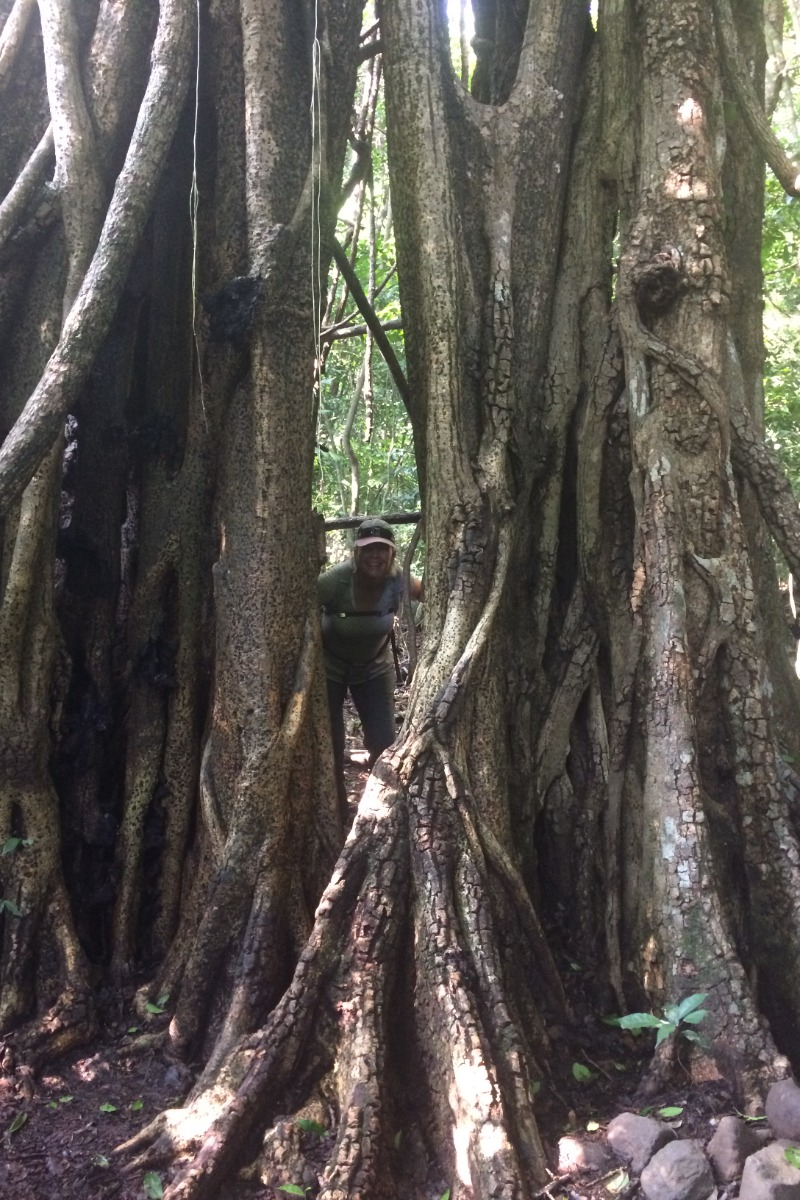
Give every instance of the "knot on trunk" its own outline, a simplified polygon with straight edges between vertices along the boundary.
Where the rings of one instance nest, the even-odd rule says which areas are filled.
[[[637,306],[642,320],[646,324],[648,315],[661,315],[673,306],[684,286],[683,256],[678,248],[671,246],[665,246],[648,261],[639,265],[634,272],[634,288]]]

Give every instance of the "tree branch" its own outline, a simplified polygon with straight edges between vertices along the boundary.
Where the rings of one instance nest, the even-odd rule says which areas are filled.
[[[94,130],[86,105],[81,79],[77,25],[71,3],[63,0],[39,0],[48,92],[56,157],[56,181],[61,197],[61,212],[66,236],[69,265],[64,297],[64,317],[68,314],[94,250],[102,223],[104,193]]]
[[[0,514],[21,493],[48,450],[66,413],[85,383],[97,352],[110,326],[135,251],[150,210],[157,183],[176,128],[189,80],[189,69],[194,43],[194,0],[163,0],[153,49],[151,73],[122,171],[119,175],[94,257],[62,330],[61,337],[38,384],[0,450]]]
[[[44,182],[46,174],[53,162],[54,141],[52,125],[50,124],[0,206],[0,248],[5,243],[19,223],[28,206]]]
[[[775,176],[789,195],[800,196],[800,166],[792,160],[773,131],[753,86],[739,44],[735,25],[728,0],[714,0],[714,11],[725,71],[729,82],[741,107],[743,118],[753,138]]]
[[[0,93],[4,88],[17,54],[25,35],[29,19],[37,0],[16,0],[0,34]]]
[[[334,238],[333,247],[333,257],[368,327],[371,331],[388,367],[403,401],[408,409],[410,395],[407,380],[378,318],[368,301],[356,274],[340,244]]]
[[[323,330],[321,336],[322,341],[344,340],[351,337],[364,336],[368,330],[368,325],[362,324],[348,327],[332,327],[327,330]],[[381,323],[381,327],[384,331],[391,330],[403,330],[403,318],[395,318]]]

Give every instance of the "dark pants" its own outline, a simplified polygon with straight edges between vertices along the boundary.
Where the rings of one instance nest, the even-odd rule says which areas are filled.
[[[362,724],[364,745],[369,755],[370,768],[381,752],[395,741],[394,701],[394,674],[387,672],[361,683],[348,683],[327,679],[327,689],[340,810],[345,816],[347,808],[347,796],[344,778],[345,735],[343,709],[344,701],[349,690]]]

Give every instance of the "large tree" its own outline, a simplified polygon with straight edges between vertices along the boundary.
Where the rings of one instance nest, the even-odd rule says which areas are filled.
[[[581,0],[474,0],[476,64],[469,93],[452,68],[445,0],[383,0],[378,33],[359,49],[359,3],[237,0],[194,3],[40,3],[42,38],[17,36],[31,6],[17,0],[3,33],[20,58],[0,79],[20,113],[0,142],[6,181],[31,154],[3,207],[3,391],[0,739],[4,898],[4,1021],[19,1052],[39,1059],[91,1033],[88,957],[122,985],[148,954],[156,964],[139,1000],[169,993],[171,1049],[206,1064],[184,1108],[163,1114],[137,1141],[143,1157],[189,1158],[170,1184],[170,1197],[209,1197],[265,1127],[263,1178],[277,1184],[304,1164],[295,1113],[323,1115],[331,1132],[319,1195],[328,1199],[423,1194],[443,1181],[460,1199],[529,1197],[547,1178],[533,1095],[557,1062],[546,1028],[570,1019],[558,956],[564,950],[593,972],[596,1011],[660,1005],[705,991],[710,1041],[693,1062],[749,1097],[796,1058],[800,975],[796,696],[767,536],[800,568],[797,508],[761,438],[760,229],[765,159],[791,191],[798,177],[763,118],[763,12],[750,0],[600,0],[595,27]],[[310,512],[315,338],[358,58],[382,52],[412,422],[424,501],[427,562],[424,646],[401,736],[375,769],[341,854],[320,690]],[[412,1123],[422,1130],[431,1173],[423,1184],[393,1148]]]

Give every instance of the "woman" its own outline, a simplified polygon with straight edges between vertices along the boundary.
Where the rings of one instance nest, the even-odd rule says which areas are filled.
[[[391,638],[396,613],[399,609],[404,590],[403,576],[397,565],[393,528],[383,520],[374,518],[365,520],[358,528],[352,562],[340,564],[323,573],[318,580],[318,597],[322,612],[322,636],[340,809],[344,817],[347,811],[347,796],[344,778],[344,752],[345,742],[343,706],[349,689],[361,721],[370,768],[381,752],[395,740],[394,688],[394,659]],[[419,599],[421,592],[420,580],[412,579],[412,598]]]

